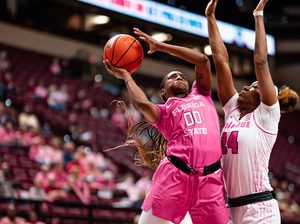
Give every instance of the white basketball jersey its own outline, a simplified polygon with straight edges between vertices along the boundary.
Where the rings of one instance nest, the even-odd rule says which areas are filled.
[[[227,103],[224,107],[225,115],[225,125],[222,132],[221,139],[222,151],[223,149],[222,163],[226,190],[229,198],[234,198],[254,193],[272,190],[268,176],[268,168],[270,155],[277,136],[278,129],[278,125],[280,118],[280,110],[278,102],[271,106],[268,106],[262,103],[251,113],[247,114],[240,120],[239,120],[241,113],[238,104],[238,93],[236,93]]]

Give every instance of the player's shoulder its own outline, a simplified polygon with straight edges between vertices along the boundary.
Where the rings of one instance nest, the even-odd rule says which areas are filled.
[[[208,91],[201,88],[197,85],[196,81],[194,81],[192,85],[191,92],[192,93],[200,95],[207,96],[211,97],[211,91]]]

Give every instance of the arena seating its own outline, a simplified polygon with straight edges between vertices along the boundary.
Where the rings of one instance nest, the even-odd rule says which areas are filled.
[[[29,78],[34,78],[36,81],[43,80],[47,86],[54,84],[58,85],[67,84],[74,89],[74,94],[83,89],[87,90],[86,98],[94,99],[94,97],[101,96],[104,100],[106,107],[112,112],[116,106],[109,105],[116,98],[106,91],[93,87],[93,81],[86,81],[79,78],[75,78],[55,76],[48,71],[49,66],[52,60],[53,56],[45,55],[39,53],[31,52],[0,44],[0,49],[8,52],[10,61],[13,65],[13,79],[18,90],[20,90],[26,86]],[[75,194],[71,194],[67,202],[55,203],[49,207],[45,207],[41,206],[38,210],[39,214],[45,221],[54,215],[58,215],[65,218],[63,223],[87,223],[92,219],[97,223],[132,223],[133,218],[139,211],[131,209],[116,209],[111,206],[112,202],[119,200],[119,198],[108,200],[100,199],[93,194],[91,206],[82,207],[83,205]],[[300,133],[297,129],[299,125],[299,112],[294,112],[287,115],[283,113],[279,127],[279,133],[271,155],[269,169],[278,179],[285,178],[284,172],[284,168],[287,162],[300,167],[299,153],[300,143]],[[68,116],[71,111],[54,111],[43,101],[29,97],[25,94],[9,94],[8,96],[12,101],[12,106],[20,111],[27,104],[31,105],[33,109],[33,113],[37,115],[42,124],[48,123],[55,134],[63,135],[68,124]],[[107,149],[112,148],[124,142],[126,136],[116,128],[112,126],[109,119],[99,118],[94,118],[88,114],[77,113],[78,122],[85,131],[93,131],[96,135],[96,143],[100,145],[102,149]],[[6,158],[9,163],[11,170],[11,179],[20,180],[22,189],[27,190],[33,185],[33,178],[40,168],[40,165],[29,159],[27,150],[12,150],[0,147],[0,156]],[[129,148],[105,152],[105,156],[107,156],[122,169],[132,173],[138,177],[142,174],[143,168],[136,166],[132,157],[134,149]],[[31,209],[37,209],[39,202],[17,200],[18,210],[23,215]],[[4,216],[8,204],[0,203],[0,215]],[[288,219],[283,223],[300,223],[298,219]],[[294,137],[294,142],[290,143],[287,138],[292,134]],[[44,137],[48,143],[52,135],[44,134]],[[2,202],[6,202],[8,199],[1,199]],[[300,188],[300,184],[295,186]],[[154,79],[153,83],[158,81]],[[296,196],[297,200],[300,198]]]
[[[104,99],[105,106],[112,112],[117,105],[110,105],[115,98],[108,92],[93,88],[93,82],[69,77],[53,76],[48,70],[52,57],[7,46],[0,45],[0,50],[6,50],[9,54],[9,59],[13,66],[13,80],[17,90],[17,94],[7,94],[7,98],[11,99],[13,108],[22,111],[24,105],[30,105],[33,110],[32,112],[37,115],[42,124],[48,123],[54,134],[59,135],[65,134],[65,129],[68,124],[68,116],[70,111],[61,112],[50,109],[47,104],[43,101],[29,97],[24,94],[20,94],[22,90],[27,84],[29,78],[34,78],[36,82],[43,80],[48,88],[52,83],[58,85],[67,84],[74,88],[74,94],[83,89],[87,90],[87,97],[91,97],[99,95]],[[70,194],[67,202],[61,202],[56,204],[52,204],[49,208],[41,206],[37,202],[26,200],[14,200],[17,206],[18,214],[26,216],[27,212],[34,209],[38,212],[39,217],[43,219],[46,223],[50,222],[51,217],[59,215],[63,218],[63,223],[92,223],[88,221],[93,219],[93,223],[132,223],[134,216],[140,211],[136,209],[117,209],[112,207],[112,203],[121,200],[117,196],[112,199],[100,199],[96,195],[92,195],[90,207],[84,206],[75,194]],[[36,173],[40,171],[40,165],[34,161],[30,160],[28,156],[28,149],[11,150],[10,148],[0,147],[0,157],[9,163],[11,172],[10,179],[20,181],[22,190],[28,190],[33,184],[33,179]],[[102,150],[115,147],[125,140],[125,134],[111,125],[110,120],[102,118],[94,118],[88,114],[84,114],[78,113],[78,122],[82,127],[84,131],[93,131],[96,135],[97,144],[101,145]],[[118,165],[120,170],[125,173],[130,172],[139,178],[144,169],[136,166],[132,157],[134,150],[126,147],[124,150],[114,150],[103,154]],[[5,216],[9,199],[2,197],[0,204],[0,216]],[[45,133],[43,137],[48,144],[53,135]],[[12,116],[12,118],[17,125],[17,117]]]
[[[43,80],[47,88],[52,84],[59,86],[66,83],[74,89],[74,98],[79,90],[86,89],[87,91],[87,97],[93,98],[100,96],[104,101],[104,105],[109,109],[112,114],[117,104],[111,105],[111,102],[117,98],[106,91],[93,87],[93,81],[87,81],[77,78],[64,77],[60,76],[55,76],[49,72],[49,65],[53,57],[37,53],[6,46],[0,44],[0,48],[9,52],[9,59],[13,65],[13,79],[17,88],[21,89],[26,86],[29,78],[34,78],[36,82]],[[11,94],[7,97],[10,97],[14,107],[21,111],[25,105],[30,105],[33,110],[32,112],[38,116],[39,120],[43,123],[48,123],[56,134],[63,135],[68,124],[68,116],[71,111],[64,111],[62,112],[51,110],[45,102],[26,96],[28,95]],[[115,147],[124,141],[126,136],[117,129],[111,125],[110,120],[107,120],[99,118],[95,119],[91,115],[78,113],[78,122],[85,131],[91,131],[96,133],[97,144],[101,145],[103,149],[107,149]],[[129,168],[131,172],[138,176],[142,173],[142,169],[140,167],[136,167],[132,158],[134,150],[126,149],[107,153],[105,154],[115,162]]]

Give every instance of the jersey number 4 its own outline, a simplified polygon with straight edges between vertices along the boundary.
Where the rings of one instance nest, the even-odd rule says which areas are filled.
[[[221,141],[222,151],[223,154],[227,154],[228,150],[228,148],[231,148],[232,150],[232,154],[238,154],[238,144],[237,139],[238,135],[238,131],[235,131],[231,132],[229,137],[227,141],[227,133],[225,132],[222,133]]]

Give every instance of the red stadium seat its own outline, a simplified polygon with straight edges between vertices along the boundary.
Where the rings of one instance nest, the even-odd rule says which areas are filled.
[[[53,215],[66,216],[67,212],[66,208],[58,206],[54,206],[49,209],[52,214]]]
[[[33,210],[33,207],[29,204],[19,204],[16,206],[16,211],[17,209],[18,213],[27,214],[28,212]]]
[[[35,185],[32,183],[28,183],[25,182],[21,183],[22,188],[25,190],[29,190],[30,186],[31,187]]]
[[[99,204],[100,200],[101,199],[97,196],[96,195],[92,195],[91,198],[91,204]]]
[[[29,169],[28,172],[28,176],[29,174],[30,178],[34,178],[36,174],[41,170],[38,169]]]
[[[69,208],[65,211],[67,211],[67,215],[71,217],[88,217],[88,212],[87,208],[77,207],[79,208]]]
[[[8,203],[0,203],[0,211],[6,211],[9,205]]]
[[[113,211],[114,220],[115,219],[127,220],[128,219],[127,212],[128,211],[115,210],[117,211]]]
[[[112,219],[114,216],[114,211],[106,209],[93,209],[93,216],[97,218],[106,219]]]
[[[77,203],[81,203],[81,202],[77,195],[73,193],[70,193],[68,196],[68,201],[70,202]]]
[[[12,167],[12,172],[14,175],[23,174],[27,174],[27,170],[23,168],[15,167],[13,169]]]
[[[29,179],[26,173],[24,174],[25,173],[21,173],[19,174],[15,174],[12,178],[12,179],[19,180],[21,182],[29,182]]]
[[[77,224],[78,223],[77,220],[73,219],[68,219],[64,218],[62,221],[62,224]]]

